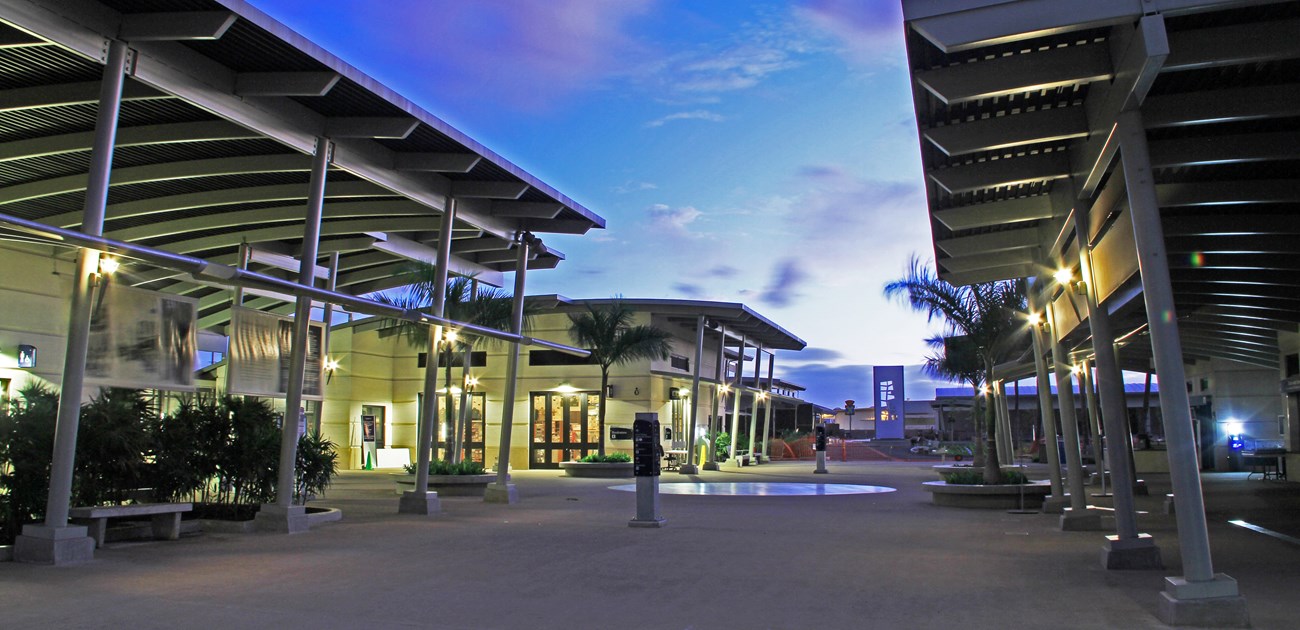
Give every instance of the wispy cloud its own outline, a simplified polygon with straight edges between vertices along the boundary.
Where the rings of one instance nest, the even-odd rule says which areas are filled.
[[[661,127],[669,122],[681,120],[701,120],[715,122],[721,122],[725,120],[723,116],[719,114],[705,110],[690,111],[674,113],[646,122],[644,126],[650,128]]]
[[[718,278],[728,278],[735,277],[739,272],[738,268],[728,265],[718,265],[711,268],[705,272],[705,275]]]
[[[708,292],[701,286],[682,282],[679,282],[672,285],[672,289],[683,296],[694,299],[704,298]]]
[[[691,206],[678,207],[674,208],[664,204],[655,204],[647,210],[653,225],[662,229],[670,230],[678,234],[687,234],[688,226],[699,218],[703,213]]]
[[[805,0],[801,5],[794,8],[794,14],[798,20],[812,29],[830,37],[836,44],[837,51],[850,62],[863,65],[897,65],[903,60],[901,3],[875,0]]]
[[[809,274],[805,271],[798,260],[789,258],[778,262],[771,282],[758,298],[765,304],[776,307],[785,307],[794,302],[799,296],[798,289],[809,278]]]
[[[628,181],[621,185],[615,187],[611,190],[618,194],[625,194],[650,190],[654,190],[659,187],[655,184],[650,182],[638,181]]]

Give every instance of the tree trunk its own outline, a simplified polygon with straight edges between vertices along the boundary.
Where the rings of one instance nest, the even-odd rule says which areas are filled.
[[[462,390],[460,397],[460,407],[454,430],[453,442],[454,448],[453,463],[458,463],[464,459],[464,442],[467,426],[469,393],[468,388],[468,374],[471,358],[470,346],[466,346],[462,354],[462,372],[461,376]]]
[[[985,484],[1001,484],[1002,478],[996,446],[996,438],[997,426],[995,406],[990,399],[985,411],[985,423],[986,429],[984,471],[983,475]],[[992,374],[992,365],[986,365],[986,374]],[[989,394],[992,395],[992,389]]]
[[[602,374],[599,395],[599,401],[598,420],[599,434],[596,438],[598,443],[598,455],[603,458],[605,455],[605,422],[607,407],[606,393],[608,390],[608,368],[602,366]]]

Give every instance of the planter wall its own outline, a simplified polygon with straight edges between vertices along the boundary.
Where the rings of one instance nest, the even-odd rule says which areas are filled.
[[[940,506],[985,509],[1019,509],[1023,496],[1023,506],[1028,509],[1041,508],[1044,497],[1051,493],[1050,483],[1045,481],[1025,484],[973,485],[951,484],[943,481],[923,482],[923,489],[931,493],[933,504]]]
[[[488,484],[496,481],[497,474],[493,473],[486,473],[477,475],[429,475],[427,489],[437,492],[441,496],[473,496],[482,497]],[[396,484],[396,494],[400,495],[414,489],[416,474],[391,474]]]
[[[633,476],[633,464],[629,462],[602,462],[598,463],[582,462],[561,462],[560,467],[568,477],[600,478],[629,478]]]

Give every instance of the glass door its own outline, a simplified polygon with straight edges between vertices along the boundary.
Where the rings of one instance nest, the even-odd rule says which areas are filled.
[[[468,395],[469,400],[466,433],[463,438],[462,451],[465,460],[483,464],[485,437],[485,393],[473,392]],[[440,426],[438,436],[438,458],[447,460],[454,447],[456,425],[459,421],[461,412],[459,395],[452,396],[451,413],[448,414],[445,403],[439,408]]]
[[[599,396],[594,392],[559,393],[542,392],[531,395],[531,431],[530,468],[557,468],[561,462],[576,460],[599,449],[601,437],[598,424]]]

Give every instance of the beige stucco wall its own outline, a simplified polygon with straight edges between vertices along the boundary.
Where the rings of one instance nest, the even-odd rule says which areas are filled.
[[[65,352],[69,305],[75,266],[69,250],[59,250],[62,256],[57,258],[51,256],[51,247],[38,248],[0,242],[0,306],[0,379],[9,381],[8,391],[0,394],[13,395],[29,381],[42,381],[56,386],[60,383]],[[33,369],[18,369],[17,364],[17,348],[21,343],[37,347],[37,366]]]

